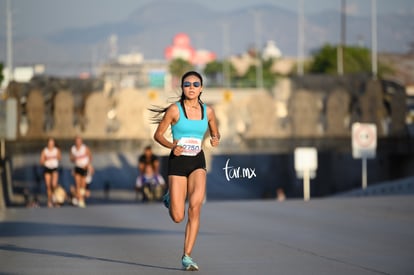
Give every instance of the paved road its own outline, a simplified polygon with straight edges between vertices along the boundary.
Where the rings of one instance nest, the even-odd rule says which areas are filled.
[[[397,196],[391,197],[315,199],[308,202],[293,200],[283,202],[271,201],[251,201],[207,202],[203,209],[201,230],[193,255],[200,267],[199,274],[384,274],[414,274],[414,196]],[[166,209],[159,204],[129,204],[125,205],[92,205],[84,210],[68,206],[57,209],[39,208],[35,209],[15,208],[1,212],[0,235],[0,274],[182,274],[180,261],[183,239],[184,224],[175,224],[169,220]]]

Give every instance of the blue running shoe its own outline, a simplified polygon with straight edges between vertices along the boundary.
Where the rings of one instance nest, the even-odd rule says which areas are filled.
[[[165,207],[169,209],[170,205],[170,198],[169,191],[167,191],[167,193],[163,196],[162,200]]]
[[[182,261],[182,265],[185,270],[190,271],[198,271],[199,269],[198,265],[196,264],[190,256],[184,255],[183,254]]]

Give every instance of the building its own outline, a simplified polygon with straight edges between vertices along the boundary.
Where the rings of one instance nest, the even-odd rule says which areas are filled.
[[[106,84],[105,85],[115,89],[132,88],[152,87],[157,88],[162,88],[166,87],[166,78],[168,75],[168,62],[164,60],[145,60],[141,53],[132,53],[130,54],[119,55],[114,61],[103,64],[98,68],[98,76],[103,79]]]
[[[192,64],[200,67],[204,67],[208,63],[214,61],[216,58],[216,54],[212,52],[205,49],[196,49],[191,45],[191,41],[188,35],[184,33],[179,33],[174,36],[173,40],[172,45],[167,46],[164,53],[165,58],[169,61],[175,59],[182,59],[187,61]]]

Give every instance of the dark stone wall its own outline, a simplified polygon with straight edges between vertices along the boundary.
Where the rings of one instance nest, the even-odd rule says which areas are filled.
[[[352,158],[351,143],[349,139],[311,139],[297,140],[285,139],[266,143],[255,143],[256,151],[217,154],[212,156],[211,167],[208,172],[208,199],[216,200],[223,199],[251,199],[276,198],[276,188],[283,188],[288,198],[299,198],[303,196],[302,179],[297,179],[294,167],[294,148],[300,146],[315,146],[318,150],[318,170],[315,179],[311,179],[311,197],[323,197],[362,187],[362,160]],[[102,141],[96,140],[85,140],[94,153],[94,163],[96,171],[91,187],[92,190],[102,190],[109,182],[111,189],[133,190],[138,173],[135,161],[143,144],[135,140]],[[367,161],[368,171],[368,185],[414,176],[414,139],[400,139],[383,138],[378,140],[377,157]],[[38,156],[44,141],[33,142],[14,142],[8,144],[8,149],[16,155],[24,156],[24,165],[19,164],[19,168],[13,167],[13,178],[16,184],[37,188],[41,171],[38,162]],[[65,162],[60,171],[60,183],[67,188],[74,182],[71,174],[72,164]],[[168,157],[164,155],[161,159],[161,174],[167,179]],[[58,142],[62,148],[69,148],[73,140],[60,140]],[[278,146],[283,147],[276,150],[269,150]],[[40,182],[43,192],[44,184]],[[229,181],[226,176],[226,166]],[[110,161],[115,159],[117,164]],[[13,160],[13,154],[9,158]],[[234,171],[238,169],[238,174]],[[131,155],[133,159],[131,164]]]
[[[231,155],[214,156],[212,168],[208,175],[208,199],[249,199],[276,198],[276,188],[283,188],[288,198],[303,198],[303,180],[296,177],[293,154],[283,154]],[[315,178],[311,180],[311,197],[324,197],[362,187],[362,159],[354,159],[350,153],[318,152],[318,170]],[[368,186],[387,181],[409,177],[414,175],[414,155],[410,154],[379,152],[376,158],[367,160]],[[255,169],[256,178],[233,178],[228,181],[223,169],[226,165],[228,159],[234,168],[240,167]]]

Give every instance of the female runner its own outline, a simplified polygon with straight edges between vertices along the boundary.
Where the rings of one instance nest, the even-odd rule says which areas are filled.
[[[210,135],[210,144],[215,147],[219,144],[220,135],[218,131],[216,119],[213,109],[202,102],[200,98],[203,87],[203,80],[201,75],[194,71],[189,71],[182,76],[181,83],[181,87],[182,93],[179,101],[162,110],[152,110],[164,115],[160,121],[154,135],[154,139],[163,146],[171,149],[168,161],[168,180],[169,190],[163,199],[164,204],[169,210],[170,216],[174,222],[178,223],[184,220],[185,216],[185,207],[186,199],[188,199],[188,220],[186,225],[183,256],[181,260],[183,268],[187,270],[199,270],[198,266],[191,257],[191,255],[199,229],[201,207],[205,196],[206,188],[206,164],[204,154],[202,148],[202,143],[204,136],[208,128]],[[165,138],[164,134],[171,125],[173,140],[171,141]]]

